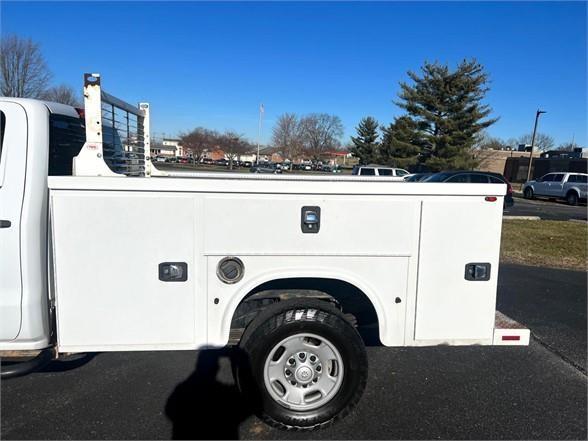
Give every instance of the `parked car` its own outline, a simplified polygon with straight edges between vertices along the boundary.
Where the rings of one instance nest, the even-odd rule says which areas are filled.
[[[265,163],[261,163],[254,165],[250,168],[250,172],[255,173],[267,173],[276,174],[283,173],[281,169],[277,167],[277,164]]]
[[[377,165],[368,165],[366,166],[355,166],[352,171],[352,175],[365,176],[383,176],[392,178],[395,180],[402,181],[403,177],[410,174],[407,170]]]
[[[423,182],[436,182],[459,183],[492,183],[507,184],[507,192],[504,199],[504,208],[510,207],[514,205],[513,192],[512,186],[504,176],[498,173],[478,171],[452,171],[448,172],[441,172],[432,174],[423,180]]]
[[[586,201],[587,197],[588,178],[588,174],[582,173],[560,172],[549,173],[537,179],[526,182],[523,187],[523,193],[525,198],[530,199],[539,196],[566,200],[568,204],[575,205],[580,201]]]
[[[404,179],[405,182],[420,182],[424,180],[428,177],[432,175],[434,173],[412,173],[414,174],[405,175],[403,179]]]

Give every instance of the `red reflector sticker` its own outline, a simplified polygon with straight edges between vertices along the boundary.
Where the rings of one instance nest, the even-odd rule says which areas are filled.
[[[488,196],[484,198],[486,199],[484,200],[491,202],[495,202],[497,199],[497,197]]]
[[[520,340],[520,336],[518,335],[504,335],[506,336],[502,336],[502,341],[518,341]]]

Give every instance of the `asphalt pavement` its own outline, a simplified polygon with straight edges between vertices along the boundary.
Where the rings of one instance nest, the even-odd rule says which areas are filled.
[[[504,215],[513,216],[537,216],[544,220],[554,220],[565,221],[573,219],[588,221],[588,210],[586,205],[582,204],[575,206],[568,205],[564,202],[558,201],[550,201],[546,199],[536,199],[530,200],[519,197],[514,197],[514,206],[504,210]]]
[[[370,374],[367,389],[357,409],[345,419],[330,428],[316,432],[284,432],[268,427],[251,414],[246,398],[239,395],[233,383],[230,368],[230,351],[115,353],[92,354],[75,360],[54,362],[43,372],[1,382],[1,439],[313,439],[586,439],[587,386],[586,369],[586,273],[509,265],[502,265],[499,279],[499,310],[531,327],[534,336],[529,347],[490,347],[368,348]]]

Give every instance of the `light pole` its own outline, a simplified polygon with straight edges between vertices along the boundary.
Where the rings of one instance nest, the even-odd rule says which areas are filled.
[[[533,157],[532,158],[533,153],[535,140],[538,122],[539,117],[542,113],[546,113],[546,111],[543,111],[538,109],[536,112],[533,134],[532,133],[531,147],[528,170],[527,181],[529,181],[531,176],[532,161]]]

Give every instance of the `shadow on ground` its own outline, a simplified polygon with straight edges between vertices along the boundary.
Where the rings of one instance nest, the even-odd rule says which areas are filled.
[[[186,380],[177,386],[167,401],[165,408],[165,414],[173,424],[172,439],[239,439],[239,424],[252,413],[246,402],[237,389],[236,385],[221,382],[216,378],[221,366],[221,362],[230,363],[234,353],[228,349],[204,350],[199,352],[195,370]]]

